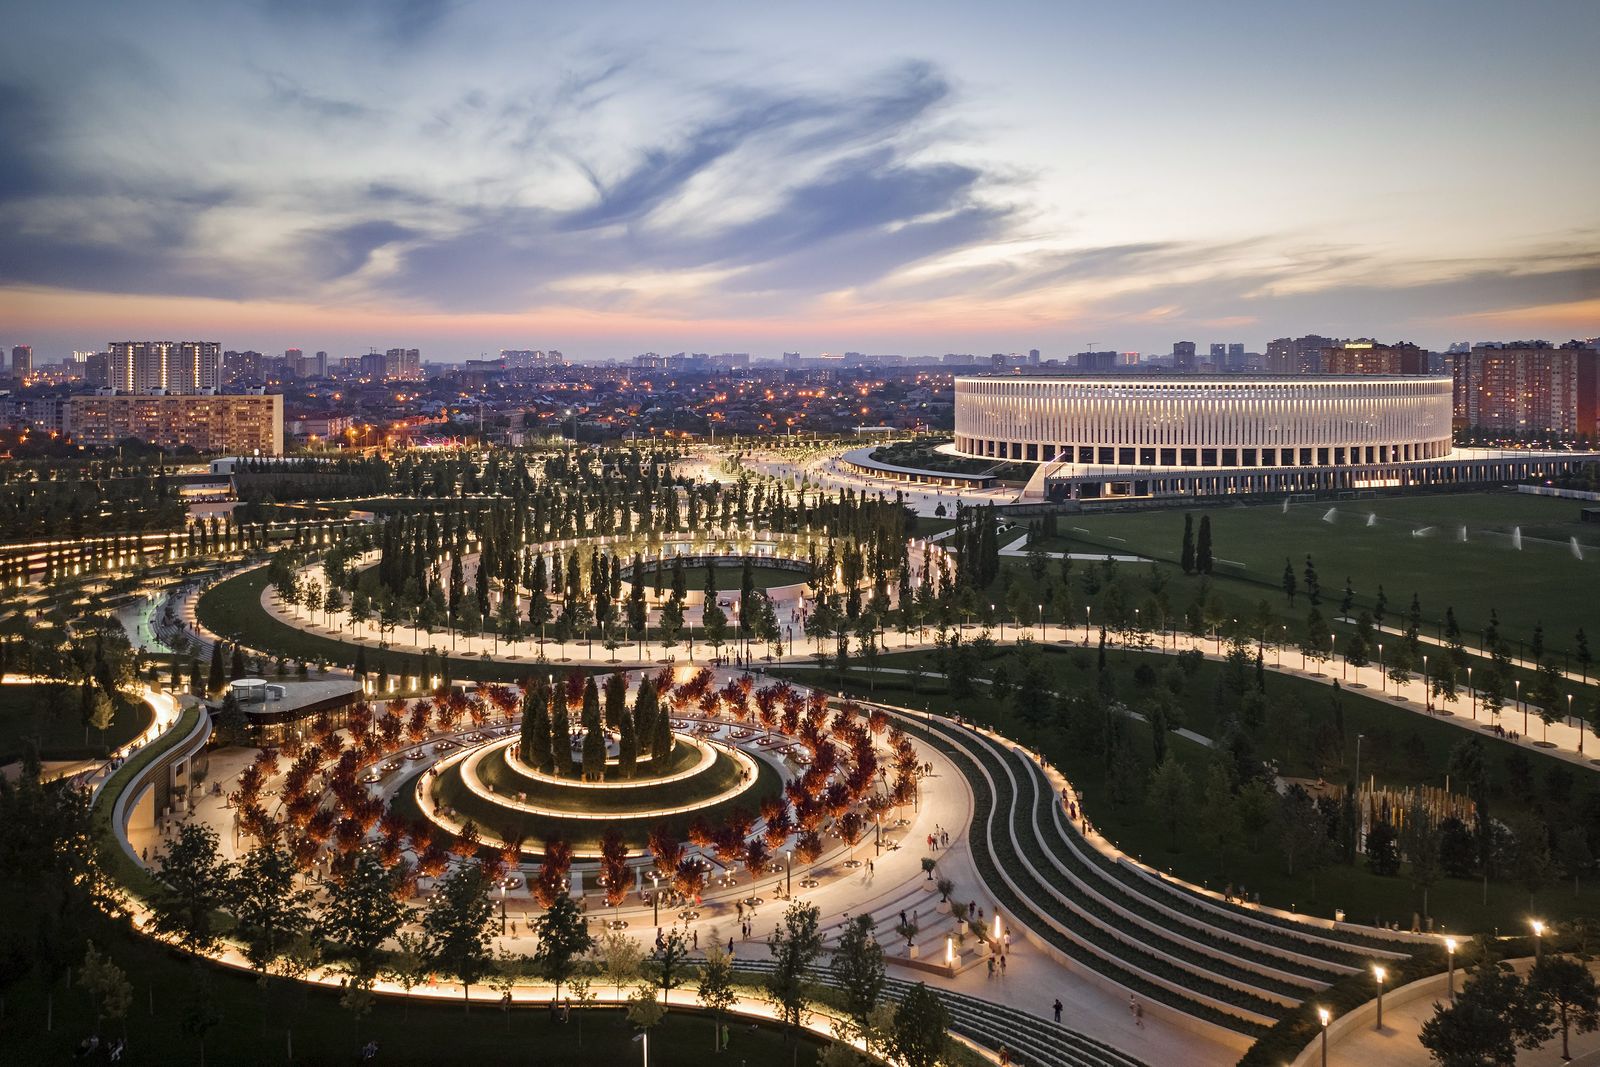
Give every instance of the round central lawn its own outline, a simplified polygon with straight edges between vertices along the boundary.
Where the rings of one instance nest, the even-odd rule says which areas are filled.
[[[635,814],[644,809],[677,807],[715,796],[740,782],[741,765],[724,751],[716,750],[714,761],[702,771],[682,779],[662,784],[653,784],[647,779],[630,788],[601,788],[587,787],[575,780],[570,783],[559,783],[527,777],[507,763],[507,749],[502,748],[483,757],[478,764],[478,779],[498,793],[525,800],[530,803],[581,813]],[[673,750],[684,749],[698,756],[698,751],[688,745],[679,745]]]
[[[762,565],[754,565],[751,570],[756,589],[761,590],[805,583],[809,577],[804,570]],[[737,595],[742,587],[743,566],[739,563],[723,563],[713,567],[719,596]],[[670,588],[671,563],[659,566],[651,563],[644,566],[644,582],[648,588],[655,589],[655,574],[658,568],[661,574],[661,587],[664,591]],[[704,590],[705,566],[686,567],[689,590],[694,591]]]

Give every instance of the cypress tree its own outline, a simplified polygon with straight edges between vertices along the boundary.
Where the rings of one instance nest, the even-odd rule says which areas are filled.
[[[654,681],[647,673],[640,681],[632,711],[632,717],[641,752],[653,750],[658,704],[657,694]]]
[[[1192,574],[1195,569],[1195,556],[1193,522],[1193,518],[1191,514],[1186,513],[1184,517],[1184,525],[1181,548],[1180,561],[1181,568],[1185,574]]]
[[[540,770],[549,772],[552,766],[548,684],[541,679],[536,679],[525,695],[521,728],[521,753],[524,762]]]
[[[571,774],[571,732],[570,723],[563,686],[556,686],[550,692],[550,745],[552,756],[552,766],[555,774],[565,776]]]
[[[1209,515],[1202,515],[1199,530],[1195,562],[1195,567],[1200,573],[1210,575],[1213,570],[1212,535]]]
[[[673,745],[670,716],[659,708],[654,721],[655,726],[652,744],[653,766],[658,771],[666,765],[666,759],[670,756]]]
[[[604,721],[606,726],[613,729],[620,728],[622,715],[626,709],[625,701],[627,685],[625,676],[619,671],[614,671],[608,678],[605,686],[604,703]]]
[[[226,672],[222,642],[218,641],[213,643],[207,686],[207,690],[214,694],[221,691],[226,680]]]
[[[605,737],[602,726],[600,702],[598,690],[591,674],[585,681],[582,700],[581,723],[584,733],[582,752],[582,771],[584,779],[597,780],[603,777],[606,755]]]
[[[243,653],[239,645],[235,644],[232,649],[229,671],[229,678],[235,680],[245,677],[246,669]]]
[[[634,775],[638,751],[638,740],[634,726],[633,715],[624,706],[620,714],[619,731],[619,750],[618,773],[621,778],[630,778]]]

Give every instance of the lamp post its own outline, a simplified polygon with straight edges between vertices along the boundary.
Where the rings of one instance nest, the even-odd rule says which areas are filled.
[[[786,896],[792,898],[792,850],[785,850],[786,876]]]
[[[1085,605],[1085,632],[1084,639],[1086,646],[1088,642],[1090,631],[1090,620],[1092,609],[1090,605]]]
[[[1476,720],[1476,693],[1472,686],[1472,674],[1473,668],[1468,665],[1467,670],[1469,696],[1469,700],[1474,723]]]
[[[1453,978],[1454,972],[1454,954],[1457,947],[1457,942],[1453,937],[1445,938],[1445,945],[1447,953],[1447,988],[1450,1001],[1454,1005],[1455,999],[1454,982]]]
[[[1545,927],[1543,922],[1539,920],[1532,920],[1531,924],[1535,936],[1536,952],[1536,965],[1542,958],[1542,937]]]
[[[1386,976],[1386,970],[1382,965],[1374,967],[1373,972],[1377,987],[1377,1005],[1375,1030],[1381,1031],[1383,1027],[1382,1015],[1383,1011],[1383,989]]]
[[[653,925],[659,927],[659,876],[657,872],[652,872],[652,880],[653,886],[652,899],[654,912],[653,917],[654,920]]]
[[[1360,762],[1361,746],[1364,739],[1364,733],[1358,733],[1356,746],[1355,765],[1355,780],[1357,809],[1357,836],[1359,840],[1359,829],[1360,813],[1359,808],[1360,786]]]
[[[1045,640],[1044,631],[1043,608],[1042,602],[1038,607],[1040,634],[1040,640],[1042,644]]]
[[[1381,692],[1386,693],[1386,685],[1387,681],[1386,668],[1384,658],[1383,645],[1380,641],[1378,648],[1380,655],[1380,674]]]
[[[1526,705],[1522,703],[1522,699],[1520,696],[1520,679],[1515,679],[1516,697],[1519,708],[1523,711],[1524,717],[1524,729],[1523,733],[1526,734],[1528,727],[1528,714]]]
[[[1425,711],[1431,714],[1432,709],[1431,704],[1431,687],[1429,681],[1429,657],[1424,654],[1424,683]]]
[[[1327,1031],[1331,1016],[1331,1012],[1326,1008],[1318,1007],[1318,1014],[1321,1026],[1321,1061],[1322,1067],[1327,1067],[1328,1060],[1327,1055]]]
[[[1584,733],[1582,724],[1580,723],[1577,729],[1578,735],[1578,752],[1581,757],[1583,755]],[[1567,726],[1571,724],[1573,695],[1570,691],[1567,695],[1567,701],[1568,705],[1566,719]]]
[[[1003,617],[998,616],[996,612],[995,605],[990,604],[991,617],[997,618],[999,629],[999,638],[1003,643],[1004,639],[1004,622]]]

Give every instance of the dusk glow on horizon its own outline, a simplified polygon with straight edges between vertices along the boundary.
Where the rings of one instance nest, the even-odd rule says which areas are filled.
[[[1166,353],[1174,340],[1265,342],[1304,332],[1445,344],[1488,339],[1600,334],[1600,97],[1591,84],[1600,23],[1596,4],[1190,4],[824,5],[784,12],[733,4],[529,6],[494,0],[262,0],[238,4],[24,5],[0,41],[0,344],[31,343],[46,360],[125,337],[205,337],[239,349],[421,347],[429,360],[458,360],[507,347],[555,347],[577,360],[623,359],[645,350],[943,353],[1102,347]]]

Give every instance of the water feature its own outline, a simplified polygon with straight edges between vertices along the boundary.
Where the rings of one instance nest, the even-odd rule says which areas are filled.
[[[1377,524],[1377,517],[1375,513],[1369,513],[1366,524],[1369,528]]]
[[[1575,536],[1570,539],[1571,551],[1574,557],[1580,561],[1584,559],[1582,550],[1576,537]]]
[[[1329,523],[1334,523],[1337,513],[1337,508],[1330,508],[1322,517],[1322,521]]]
[[[1513,528],[1512,541],[1513,548],[1518,551],[1522,550],[1522,538],[1520,526]]]
[[[1463,525],[1459,527],[1458,536],[1458,541],[1465,544],[1468,540],[1467,527]]]

